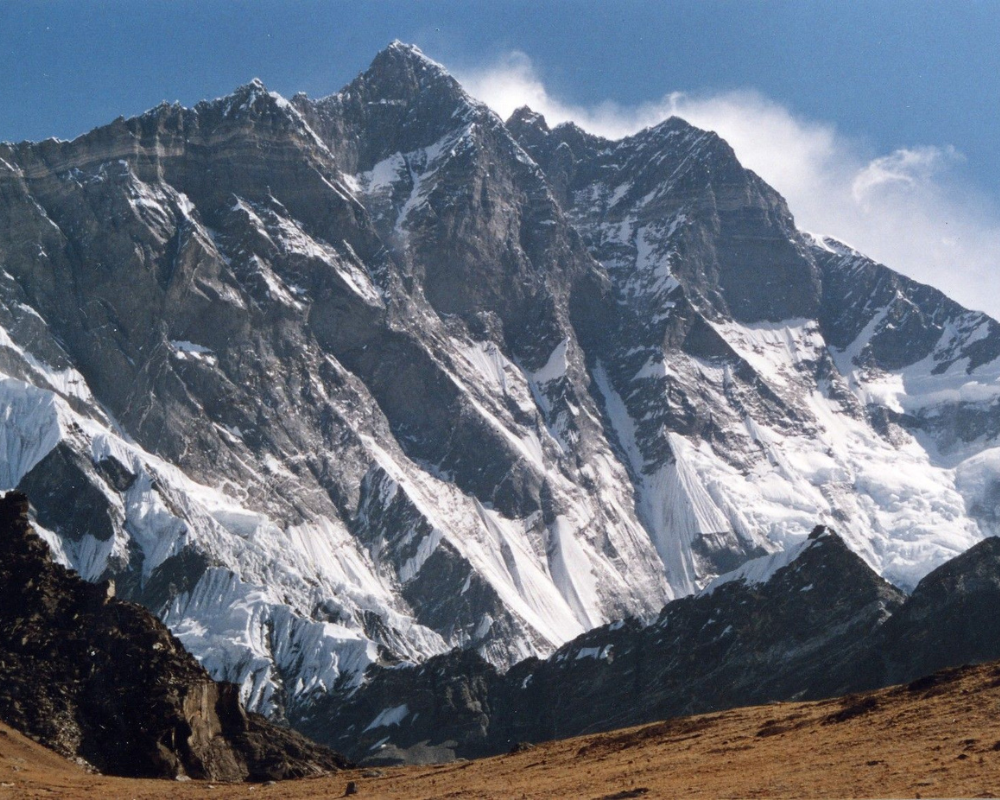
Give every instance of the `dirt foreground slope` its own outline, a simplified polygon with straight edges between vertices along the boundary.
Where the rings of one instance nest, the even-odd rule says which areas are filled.
[[[131,780],[91,775],[6,728],[0,730],[0,798],[66,797],[192,798],[197,797],[270,798],[327,798],[344,796],[349,781],[356,781],[358,798],[517,798],[742,797],[1000,797],[1000,663],[948,671],[901,687],[817,703],[785,703],[700,716],[532,747],[513,755],[437,766],[343,772],[336,776],[263,785]]]

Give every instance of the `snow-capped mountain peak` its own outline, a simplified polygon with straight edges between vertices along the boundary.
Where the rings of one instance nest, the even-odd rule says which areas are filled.
[[[0,385],[3,394],[1,487],[27,489],[54,551],[87,578],[115,577],[121,592],[154,608],[217,677],[239,682],[251,706],[299,719],[318,695],[361,683],[369,665],[416,662],[460,646],[504,668],[621,617],[653,619],[667,600],[692,594],[754,559],[789,559],[817,524],[829,524],[878,573],[910,589],[932,568],[997,530],[1000,327],[832,240],[798,232],[784,199],[739,163],[727,143],[676,118],[614,143],[520,109],[505,124],[416,48],[393,42],[353,83],[327,98],[285,100],[256,81],[192,109],[165,105],[70,141],[0,146]]]

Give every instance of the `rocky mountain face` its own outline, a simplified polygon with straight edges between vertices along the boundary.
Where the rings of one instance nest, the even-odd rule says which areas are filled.
[[[875,263],[835,239],[799,232],[781,197],[738,163],[727,143],[676,118],[615,143],[590,136],[569,123],[550,130],[541,116],[522,108],[506,125],[545,171],[574,226],[610,276],[616,301],[602,337],[588,346],[613,430],[633,466],[640,516],[651,531],[672,581],[696,590],[704,574],[734,567],[732,554],[794,543],[818,519],[834,524],[855,551],[882,574],[909,590],[932,568],[994,531],[988,497],[995,485],[998,323]],[[664,504],[664,488],[679,480],[686,488]]]
[[[476,654],[457,650],[408,669],[372,668],[361,690],[325,700],[303,725],[317,736],[369,763],[384,764],[501,754],[521,745],[626,727],[670,718],[771,702],[826,698],[921,679],[945,667],[996,660],[1000,655],[996,616],[1000,570],[996,538],[987,540],[929,574],[909,597],[882,579],[832,531],[818,526],[802,544],[774,556],[746,565],[695,595],[674,600],[648,625],[632,618],[593,630],[568,643],[546,660],[528,659],[502,674]]]
[[[61,561],[92,582],[114,578],[120,595],[156,612],[216,679],[237,683],[248,707],[310,726],[318,703],[361,686],[367,669],[471,651],[502,671],[527,658],[546,658],[579,635],[622,618],[652,621],[666,602],[693,594],[748,561],[799,548],[818,521],[834,525],[850,549],[883,577],[909,591],[932,569],[997,531],[998,324],[869,260],[837,241],[800,232],[781,196],[740,164],[725,141],[675,118],[614,143],[522,110],[504,123],[416,48],[394,43],[348,86],[328,98],[286,100],[257,82],[189,109],[166,104],[68,141],[0,145],[0,488],[31,492],[39,531]]]
[[[348,765],[342,757],[243,709],[236,685],[216,683],[160,621],[143,607],[116,599],[114,583],[89,584],[51,561],[48,547],[32,529],[26,495],[9,491],[0,502],[0,718],[66,756],[81,758],[103,772],[127,776],[164,777],[184,776],[217,780],[262,780],[319,775]]]

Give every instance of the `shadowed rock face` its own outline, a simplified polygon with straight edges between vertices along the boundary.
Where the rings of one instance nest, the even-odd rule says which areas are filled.
[[[215,682],[154,616],[140,606],[114,598],[114,583],[90,584],[52,562],[47,545],[32,531],[27,496],[9,491],[0,502],[0,684],[0,718],[64,755],[82,758],[103,772],[125,776],[172,777],[179,775],[226,781],[279,779],[321,774],[347,765],[341,756],[244,710],[235,685]]]
[[[910,681],[946,667],[984,662],[997,658],[1000,651],[1000,540],[994,537],[987,539],[926,576],[918,585],[901,610],[890,619],[873,642],[866,672],[868,684],[877,686]]]
[[[671,271],[697,308],[711,317],[728,317],[746,323],[816,316],[821,292],[819,269],[799,243],[793,219],[783,199],[756,175],[742,167],[731,147],[714,133],[703,131],[676,117],[617,142],[590,135],[569,122],[550,131],[542,117],[522,107],[507,122],[507,127],[546,173],[566,211],[583,232],[585,240],[602,263],[612,261],[629,243],[600,234],[599,228],[630,221],[654,225],[684,216],[683,224],[670,231],[671,244],[682,256],[673,262]],[[595,187],[621,187],[609,202],[595,202]]]

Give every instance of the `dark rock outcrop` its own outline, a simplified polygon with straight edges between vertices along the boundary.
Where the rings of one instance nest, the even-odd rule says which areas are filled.
[[[947,667],[987,662],[1000,656],[1000,537],[986,540],[927,575],[918,585],[903,607],[889,619],[867,647],[866,658],[859,660],[855,673],[844,677],[844,683],[857,690],[911,681]]]
[[[89,584],[51,560],[47,544],[32,530],[27,495],[8,491],[0,504],[0,719],[66,756],[81,758],[103,772],[127,776],[172,777],[179,775],[225,781],[281,779],[319,774],[346,766],[348,762],[333,752],[243,709],[236,685],[215,682],[160,621],[142,607],[114,598],[114,583]]]
[[[511,709],[503,708],[506,702],[520,702],[504,690],[504,679],[493,666],[476,653],[457,649],[412,668],[372,669],[361,691],[326,698],[315,706],[309,719],[299,723],[300,729],[320,740],[348,744],[355,759],[374,764],[421,763],[491,755],[498,752],[496,721]]]

